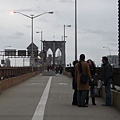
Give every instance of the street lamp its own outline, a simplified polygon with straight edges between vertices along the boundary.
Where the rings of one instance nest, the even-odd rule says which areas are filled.
[[[31,32],[31,36],[32,46],[31,55],[31,59],[32,63],[31,61],[32,67],[32,73],[33,71],[33,64],[34,60],[33,62],[34,55],[33,50],[33,19],[48,13],[49,14],[53,14],[53,12],[45,12],[41,14],[39,14],[35,16],[33,14],[29,15],[24,14],[20,12],[18,12],[12,11],[14,12],[10,12],[12,13],[10,14],[17,13],[26,17],[30,18],[31,20],[31,29],[32,27]]]
[[[107,48],[109,50],[110,60],[110,64],[111,62],[111,49],[109,47],[105,46],[103,46],[103,48]]]
[[[5,48],[10,47],[12,46],[5,46],[3,49],[3,64],[5,64],[4,60],[5,52]]]
[[[43,35],[43,31],[39,32],[38,30],[36,33],[40,33],[41,35],[41,41],[40,39],[41,43],[41,53],[42,51],[42,43]]]
[[[111,57],[111,49],[109,47],[105,46],[103,46],[103,48],[107,48],[109,50],[109,54]]]
[[[64,37],[63,35],[64,41],[64,69],[65,71],[66,60],[65,56],[66,57],[65,53],[66,55],[65,50],[65,41],[66,43],[65,38],[66,38],[65,31],[65,27],[71,27],[71,25],[64,25]]]
[[[75,0],[75,60],[77,60],[77,0]]]

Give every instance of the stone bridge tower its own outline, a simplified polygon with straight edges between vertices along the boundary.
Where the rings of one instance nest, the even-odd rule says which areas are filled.
[[[43,43],[43,52],[44,50],[47,54],[47,52],[49,48],[52,50],[53,56],[53,65],[55,65],[55,54],[57,49],[60,49],[61,53],[62,57],[61,55],[62,59],[62,64],[64,67],[65,63],[65,57],[64,59],[65,55],[65,41],[42,41]]]

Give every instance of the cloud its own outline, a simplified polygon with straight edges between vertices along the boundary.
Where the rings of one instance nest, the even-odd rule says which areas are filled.
[[[58,1],[56,0],[42,0],[45,1],[52,3],[56,3]]]
[[[4,26],[0,26],[1,31],[3,27]]]
[[[14,10],[17,12],[32,12],[33,10],[34,9],[30,9],[24,8],[25,9],[20,9]]]
[[[20,37],[24,36],[24,33],[20,32],[16,32],[15,35]]]
[[[14,10],[16,11],[24,13],[36,13],[34,14],[39,13],[40,15],[41,11],[44,12],[44,9],[42,9],[38,6],[35,8],[25,8]]]
[[[36,15],[43,13],[47,11],[52,11],[55,13],[52,15],[45,15],[39,18],[34,20],[34,37],[34,41],[38,46],[39,44],[39,35],[35,34],[36,31],[43,31],[43,39],[50,41],[53,40],[53,36],[55,36],[54,40],[61,40],[64,33],[64,30],[63,25],[66,24],[70,24],[72,28],[66,28],[66,36],[68,36],[66,39],[66,61],[70,63],[73,59],[74,61],[74,54],[75,26],[74,20],[75,18],[74,14],[75,10],[74,11],[75,5],[75,0],[24,0],[24,2],[19,0],[14,0],[14,2],[3,0],[2,0],[0,6],[0,11],[2,11],[0,15],[1,16],[0,27],[0,32],[1,48],[7,43],[8,45],[13,45],[17,48],[26,48],[26,47],[31,41],[31,20],[29,20],[21,16],[12,16],[12,17],[8,15],[8,10],[13,9],[27,15],[33,14]],[[118,10],[117,1],[119,0],[77,0],[77,10],[78,17],[77,15],[78,25],[77,23],[78,31],[78,44],[77,42],[78,50],[78,57],[81,52],[86,54],[88,58],[92,58],[93,60],[97,61],[98,65],[100,62],[101,56],[108,53],[109,52],[104,52],[108,50],[103,50],[103,46],[107,46],[114,50],[113,54],[117,54],[118,53],[117,48],[118,50],[118,25],[117,27],[118,21]],[[72,51],[72,55],[70,52],[68,51]],[[10,40],[9,44],[8,43]]]
[[[66,3],[70,3],[74,1],[72,0],[57,0],[60,2]]]
[[[5,37],[12,39],[19,39],[23,37],[24,35],[25,34],[21,32],[17,32],[10,35],[8,35]]]
[[[59,3],[57,2],[64,3],[70,3],[74,1],[72,0],[43,0],[46,1],[54,3]]]
[[[116,32],[112,31],[97,30],[87,29],[83,29],[83,33],[85,34],[89,33],[94,34],[98,34],[107,35],[111,35],[109,34],[113,35],[116,35]]]

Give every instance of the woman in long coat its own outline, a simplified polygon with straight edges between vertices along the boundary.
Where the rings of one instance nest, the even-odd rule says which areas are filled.
[[[86,104],[85,100],[86,100],[89,89],[89,80],[92,81],[91,75],[88,63],[86,62],[85,61],[85,56],[86,55],[82,54],[80,56],[80,61],[76,64],[75,69],[75,75],[77,82],[77,95],[78,103],[78,107],[88,107]],[[81,81],[80,78],[81,74],[80,69],[79,65],[80,67],[80,64],[81,62],[82,72],[88,75],[89,79],[86,84],[85,82],[84,84],[79,81]]]

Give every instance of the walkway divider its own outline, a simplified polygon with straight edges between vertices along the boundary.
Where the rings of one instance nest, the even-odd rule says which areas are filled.
[[[52,78],[53,77],[50,77],[47,84],[42,96],[40,100],[40,102],[39,102],[33,117],[32,120],[43,120],[44,117],[44,113],[46,104],[48,97],[51,84]]]

